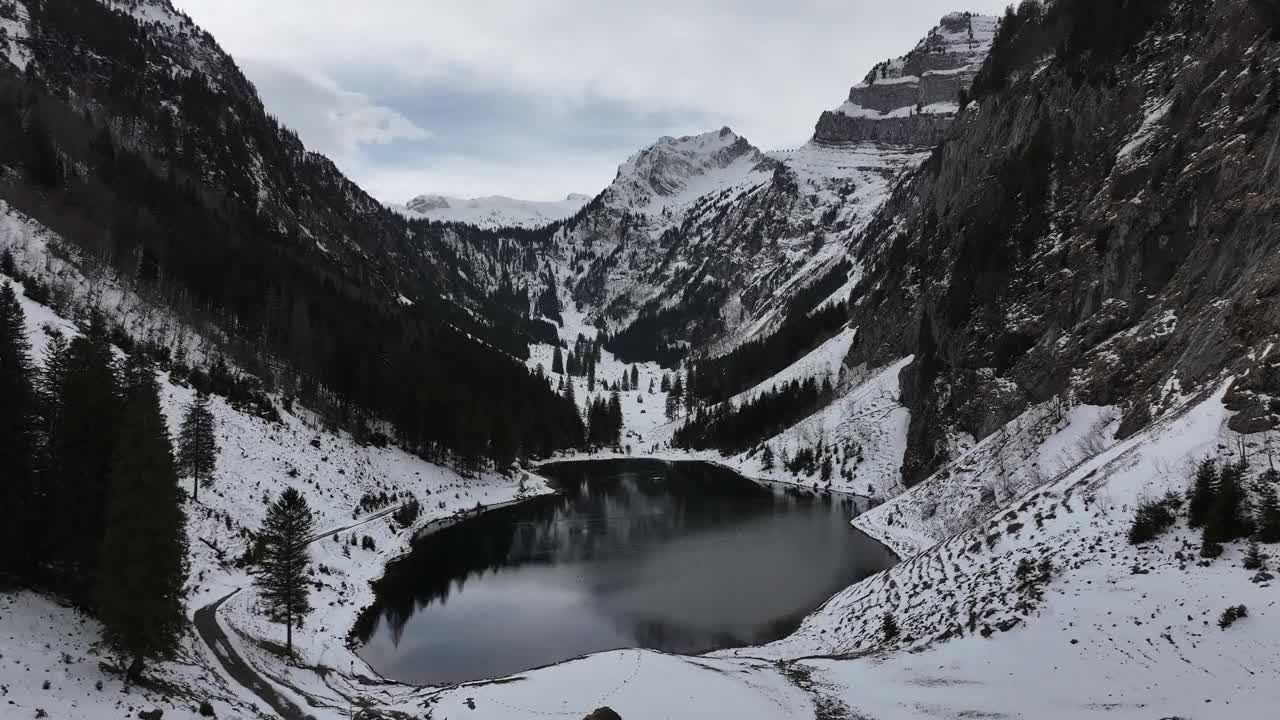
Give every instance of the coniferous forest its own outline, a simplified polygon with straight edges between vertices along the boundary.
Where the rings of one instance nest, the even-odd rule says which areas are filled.
[[[802,315],[785,323],[771,335],[746,343],[725,355],[698,361],[692,364],[689,383],[690,392],[701,402],[718,403],[760,383],[786,367],[841,330],[847,321],[847,311],[844,303],[833,303],[806,315]]]
[[[388,420],[396,441],[429,459],[455,457],[471,467],[576,446],[584,440],[584,426],[574,409],[523,366],[529,340],[545,341],[555,333],[548,322],[532,319],[527,290],[502,283],[487,291],[459,284],[452,250],[436,241],[440,229],[428,221],[408,221],[377,204],[271,117],[234,65],[218,68],[224,76],[166,73],[161,46],[133,18],[98,3],[60,1],[32,4],[32,21],[48,30],[32,48],[37,61],[24,81],[0,80],[0,131],[24,142],[2,144],[0,162],[20,169],[25,176],[6,190],[6,200],[84,250],[85,262],[112,269],[157,303],[173,308],[191,324],[216,327],[231,360],[272,390],[321,412],[332,425],[364,435],[375,421]],[[101,76],[103,82],[84,87],[83,110],[66,99],[77,78]],[[176,97],[181,124],[154,97]],[[495,245],[478,231],[461,239],[482,249]]]
[[[0,543],[0,580],[47,588],[94,612],[102,622],[107,641],[128,664],[128,674],[136,680],[147,661],[173,649],[185,621],[181,596],[187,569],[185,525],[174,455],[161,407],[154,367],[148,354],[139,350],[118,361],[104,319],[95,313],[80,335],[68,342],[56,337],[49,345],[41,371],[31,359],[21,305],[9,282],[0,286],[0,461],[5,469],[1,503],[6,509],[5,536]]]

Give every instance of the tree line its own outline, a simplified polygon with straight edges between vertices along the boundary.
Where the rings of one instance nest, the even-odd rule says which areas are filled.
[[[134,352],[117,362],[104,319],[95,313],[77,337],[51,336],[41,370],[31,360],[23,311],[10,282],[0,287],[0,465],[6,470],[0,502],[6,513],[0,545],[0,575],[15,583],[47,588],[94,612],[102,623],[105,640],[126,660],[129,678],[138,679],[146,659],[173,650],[183,623],[182,593],[187,571],[185,519],[178,482],[179,467],[170,442],[153,364],[145,352]]]
[[[781,432],[823,406],[835,393],[829,378],[819,381],[811,377],[804,380],[795,380],[762,392],[738,406],[728,402],[712,406],[702,406],[674,432],[672,443],[678,447],[694,449],[716,449],[725,453],[737,453],[747,450],[760,441]]]
[[[0,526],[0,584],[43,588],[57,593],[94,614],[102,623],[104,639],[119,655],[129,680],[138,681],[148,660],[173,652],[185,623],[182,598],[188,571],[186,520],[179,477],[191,477],[193,502],[214,476],[219,450],[209,397],[200,391],[186,409],[174,448],[162,409],[155,365],[148,350],[137,346],[118,361],[104,317],[93,312],[79,335],[68,341],[61,333],[50,336],[41,368],[32,361],[22,308],[11,283],[0,284],[0,465],[6,472],[0,487],[0,503],[8,517]],[[271,619],[286,623],[290,650],[293,628],[308,611],[310,560],[307,550],[315,529],[306,499],[290,487],[270,507],[258,541],[256,581]]]
[[[99,3],[50,2],[31,5],[33,61],[25,73],[0,76],[0,132],[23,141],[0,145],[0,161],[20,173],[3,190],[5,199],[84,251],[84,261],[107,266],[151,302],[172,308],[185,323],[217,326],[236,365],[262,380],[264,392],[277,391],[318,411],[330,428],[347,428],[360,435],[384,419],[398,442],[429,459],[455,458],[471,468],[578,445],[585,439],[581,419],[544,383],[536,382],[520,360],[528,355],[527,340],[552,341],[555,328],[529,315],[528,289],[501,281],[487,294],[454,271],[462,261],[436,225],[410,222],[379,206],[266,113],[252,87],[228,60],[188,73],[169,73],[173,50],[126,13]],[[481,252],[484,238],[463,232],[457,242]],[[396,287],[413,296],[411,303],[397,301]]]
[[[722,356],[699,360],[690,364],[689,390],[699,402],[719,403],[762,382],[793,363],[843,329],[848,320],[847,309],[842,301],[821,308],[807,315],[802,314],[788,321],[772,334],[746,343]]]

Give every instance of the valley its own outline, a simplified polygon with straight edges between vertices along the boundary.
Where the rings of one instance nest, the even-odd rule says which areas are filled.
[[[545,202],[425,194],[400,205],[375,200],[277,121],[217,41],[167,0],[0,1],[0,127],[19,140],[0,150],[0,338],[0,465],[10,526],[0,591],[0,716],[42,718],[581,718],[604,706],[627,718],[1267,718],[1280,697],[1279,478],[1272,459],[1280,418],[1276,149],[1280,143],[1280,11],[1268,0],[1023,1],[1000,17],[952,11],[903,54],[852,74],[801,147],[763,150],[728,127],[658,140],[626,157],[601,192]],[[121,639],[120,585],[93,563],[111,561],[133,455],[121,450],[153,416],[166,443],[137,477],[177,480],[178,535],[177,627],[136,677]],[[283,624],[264,584],[280,540],[268,530],[290,488],[306,497],[305,611]],[[101,388],[57,385],[66,345],[94,355],[119,406],[66,430],[55,410]],[[188,415],[202,402],[210,415],[217,455],[205,483],[191,472]],[[141,567],[166,546],[159,529],[123,568]],[[97,554],[31,528],[39,517]],[[96,492],[111,513],[69,491]]]

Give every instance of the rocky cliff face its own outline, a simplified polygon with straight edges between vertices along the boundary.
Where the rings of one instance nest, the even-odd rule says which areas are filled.
[[[953,13],[945,16],[909,54],[877,65],[861,82],[851,88],[846,102],[836,109],[822,113],[815,131],[815,141],[831,144],[858,142],[885,142],[931,146],[939,141],[958,108],[958,97],[971,84],[991,44],[998,22],[995,18],[964,13]]]
[[[1230,374],[1238,377],[1227,402],[1240,411],[1232,423],[1252,429],[1275,425],[1279,385],[1266,361],[1280,328],[1280,256],[1275,250],[1277,148],[1280,144],[1280,46],[1253,3],[1226,0],[1209,5],[1150,2],[1112,9],[1096,19],[1078,1],[1033,8],[1000,38],[974,89],[979,100],[961,114],[926,164],[898,188],[871,223],[856,252],[872,270],[854,292],[854,320],[861,332],[846,362],[876,364],[914,353],[915,361],[901,377],[903,397],[913,413],[903,478],[918,481],[945,460],[955,436],[983,437],[1031,404],[1063,393],[1092,404],[1124,406],[1121,436],[1134,432],[1182,393],[1201,391]]]

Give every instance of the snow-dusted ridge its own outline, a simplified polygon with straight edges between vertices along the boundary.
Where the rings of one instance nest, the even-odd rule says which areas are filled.
[[[471,198],[465,198],[436,194],[428,194],[415,197],[402,206],[396,205],[390,207],[410,218],[424,218],[437,221],[464,223],[487,229],[510,227],[533,228],[547,225],[569,217],[580,210],[592,198],[587,195],[573,193],[558,201],[537,201],[518,199],[499,195]]]

